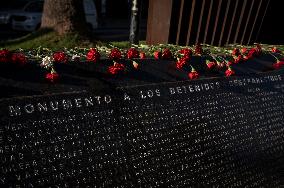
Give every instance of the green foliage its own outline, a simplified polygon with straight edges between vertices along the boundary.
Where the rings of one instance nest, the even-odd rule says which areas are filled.
[[[161,51],[165,48],[168,48],[174,52],[181,48],[188,47],[193,50],[195,46],[182,46],[167,44],[161,44],[153,46],[148,46],[145,41],[140,41],[140,44],[136,46],[135,45],[131,46],[131,44],[127,41],[118,42],[116,41],[105,43],[106,42],[87,40],[76,34],[60,36],[51,30],[39,30],[39,31],[32,33],[20,38],[13,40],[8,41],[0,42],[0,48],[6,48],[10,50],[14,50],[21,49],[25,50],[36,49],[40,47],[49,49],[54,51],[63,49],[68,48],[78,48],[87,49],[93,47],[103,48],[110,49],[114,47],[124,50],[131,47],[135,47],[142,51],[146,52],[147,56],[152,55],[154,51],[158,50]],[[217,47],[205,44],[202,44],[202,47],[205,51],[205,53],[209,52],[213,54],[224,54],[229,53],[229,51],[235,48],[241,48],[245,47],[249,48],[255,45],[248,46],[244,46],[236,44],[229,45],[224,47]],[[278,45],[260,44],[265,49],[271,49],[272,47],[276,47],[283,52],[284,50],[284,45]]]
[[[15,50],[20,48],[23,49],[32,49],[37,48],[40,46],[54,50],[57,50],[65,48],[84,47],[90,47],[94,45],[95,44],[87,40],[82,39],[78,34],[62,36],[57,35],[56,33],[50,30],[39,30],[39,31],[32,33],[17,39],[3,42],[0,43],[0,48],[6,48],[11,50]]]

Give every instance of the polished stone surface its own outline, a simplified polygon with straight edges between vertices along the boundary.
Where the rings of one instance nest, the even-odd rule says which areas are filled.
[[[249,186],[280,187],[284,185],[284,131],[283,127],[284,101],[284,81],[283,70],[259,74],[252,74],[228,78],[215,78],[192,81],[174,81],[143,85],[129,85],[122,87],[111,87],[102,91],[70,91],[63,93],[5,99],[1,99],[0,136],[0,185],[6,187],[19,185],[23,187],[55,186],[64,187],[84,187],[88,186],[111,187],[176,187],[201,186],[240,187]]]

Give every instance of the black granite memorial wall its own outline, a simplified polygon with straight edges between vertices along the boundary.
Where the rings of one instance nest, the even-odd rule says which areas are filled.
[[[42,186],[75,187],[164,187],[212,186],[231,187],[242,187],[246,186],[265,187],[280,187],[284,185],[284,80],[283,71],[227,78],[218,78],[144,85],[140,86],[123,87],[108,91],[100,92],[74,92],[51,95],[46,95],[1,99],[0,142],[0,187],[38,187]]]

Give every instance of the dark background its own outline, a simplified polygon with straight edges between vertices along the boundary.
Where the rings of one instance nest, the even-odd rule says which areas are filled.
[[[130,5],[129,0],[121,0],[117,1],[113,0],[107,0],[106,7],[106,14],[104,18],[102,17],[101,10],[101,0],[94,0],[97,8],[99,28],[94,31],[94,33],[103,39],[110,40],[128,40],[129,28],[130,20],[129,22],[130,14]],[[271,0],[265,17],[257,41],[261,43],[268,44],[284,44],[284,37],[281,22],[284,17],[282,11],[282,6],[280,5],[280,1],[275,0]],[[142,13],[141,13],[140,40],[146,40],[146,31],[149,0],[142,0],[142,8],[141,6]],[[23,7],[29,0],[10,0],[8,1],[1,1],[0,11],[7,10],[19,9]],[[26,34],[26,33],[16,31],[12,31],[6,26],[0,25],[0,41],[16,38]],[[204,35],[204,31],[201,31],[200,36]],[[260,14],[265,14],[263,10]],[[119,26],[120,30],[116,30]]]
[[[260,32],[259,38],[259,42],[269,44],[284,44],[284,36],[282,27],[283,19],[284,19],[283,12],[283,6],[280,5],[280,1],[275,0],[271,0],[270,2],[270,6],[268,8],[266,16],[264,19],[262,28],[262,32]]]

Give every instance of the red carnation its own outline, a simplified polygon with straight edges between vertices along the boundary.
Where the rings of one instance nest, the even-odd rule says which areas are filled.
[[[262,51],[262,48],[260,44],[256,44],[256,49],[255,47],[256,53],[257,56],[261,55]]]
[[[145,59],[146,58],[146,54],[144,52],[140,52],[140,59]]]
[[[1,51],[0,49],[0,62],[7,63],[10,61],[11,56],[11,52],[10,51],[6,49],[2,49]]]
[[[247,53],[247,49],[243,52],[241,53],[245,54],[244,58],[242,59],[246,60],[251,59],[257,56],[261,55],[262,51],[262,49],[260,45],[258,43],[257,46],[255,48],[251,48]]]
[[[56,82],[59,78],[59,75],[55,72],[50,72],[52,73],[47,73],[45,78],[50,82],[52,83]]]
[[[189,61],[192,55],[192,51],[190,49],[186,48],[179,50],[179,52],[183,57],[185,61]]]
[[[186,65],[187,61],[185,61],[185,58],[180,58],[176,63],[176,67],[177,69],[181,69],[185,66],[183,65]]]
[[[55,52],[53,55],[54,62],[62,62],[67,63],[68,59],[65,53],[63,52]]]
[[[234,48],[232,52],[232,55],[235,56],[239,56],[240,54],[240,50],[236,48]]]
[[[170,49],[167,48],[163,50],[162,57],[164,59],[171,59],[172,58],[172,54],[170,50]]]
[[[226,77],[227,77],[231,76],[235,74],[235,72],[229,67],[225,72]]]
[[[200,77],[198,72],[193,69],[188,75],[188,76],[191,80],[196,79],[198,79]]]
[[[243,60],[243,56],[241,55],[236,56],[238,57],[234,57],[235,64],[236,63],[238,63],[242,61]]]
[[[228,61],[227,64],[228,67],[233,65],[233,62],[232,61]]]
[[[245,61],[249,59],[249,57],[247,56],[243,56],[243,60]]]
[[[251,59],[259,54],[258,53],[258,52],[256,48],[253,48],[249,50],[247,57],[247,59]]]
[[[274,46],[271,50],[272,53],[281,53],[281,51],[275,47]]]
[[[127,57],[128,59],[139,58],[139,54],[138,50],[134,48],[130,48],[127,52]]]
[[[206,63],[208,69],[213,69],[213,68],[217,66],[215,65],[217,65],[215,61],[211,61],[207,60]]]
[[[243,54],[243,55],[247,53],[247,48],[242,48],[241,50],[241,54]]]
[[[202,47],[200,43],[198,43],[197,45],[196,43],[195,50],[195,54],[198,55],[202,55],[203,52]]]
[[[280,69],[283,65],[284,67],[284,61],[281,61],[277,60],[277,62],[273,64],[274,69]]]
[[[160,59],[162,55],[163,54],[159,51],[155,51],[154,54],[154,58],[156,59]]]
[[[226,66],[225,62],[218,62],[217,60],[217,67],[219,70],[225,68],[223,67],[227,67]]]
[[[108,68],[108,72],[113,75],[120,73],[121,73],[125,70],[125,66],[123,64],[119,63],[114,63],[114,65],[113,66],[109,66]]]
[[[120,50],[116,48],[113,48],[110,53],[109,55],[109,59],[113,60],[117,60],[122,58],[122,55]]]
[[[12,55],[12,59],[11,57],[13,63],[17,63],[18,64],[23,65],[27,63],[27,59],[25,55],[22,53],[13,53]]]
[[[92,48],[88,51],[88,52],[86,57],[87,61],[97,63],[95,62],[99,61],[100,57],[100,55],[98,51],[96,49]]]

